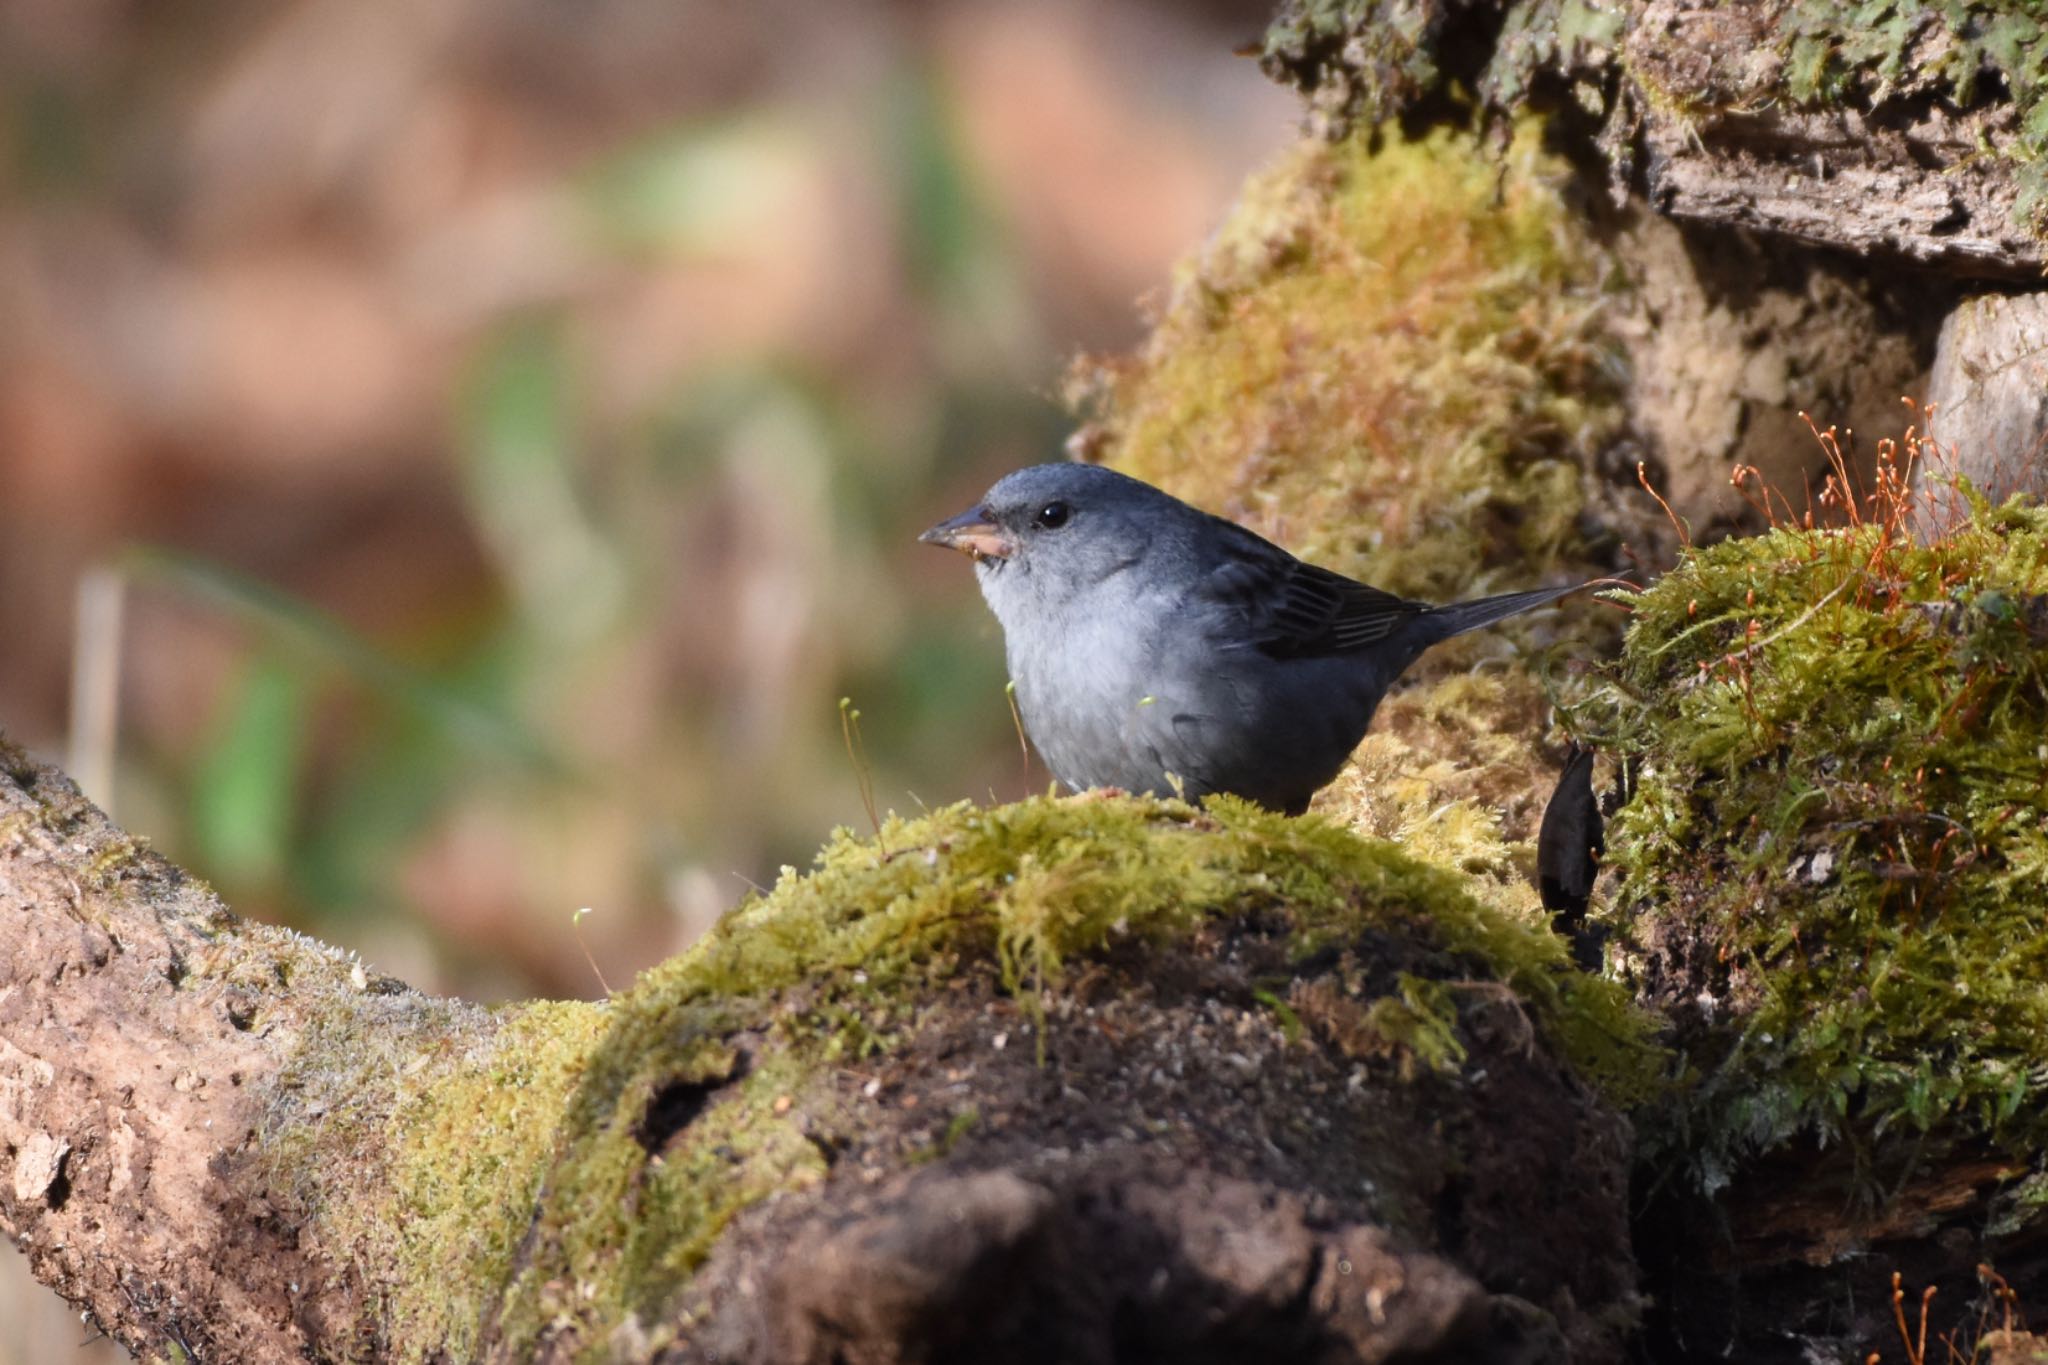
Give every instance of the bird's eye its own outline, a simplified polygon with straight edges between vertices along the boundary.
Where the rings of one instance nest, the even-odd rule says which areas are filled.
[[[1067,523],[1072,511],[1066,502],[1055,501],[1045,505],[1036,513],[1035,522],[1038,527],[1048,530],[1057,529]]]

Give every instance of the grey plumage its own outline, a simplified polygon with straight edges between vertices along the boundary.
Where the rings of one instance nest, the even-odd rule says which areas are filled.
[[[1290,814],[1305,809],[1314,792],[1334,778],[1362,736],[1381,697],[1398,675],[1432,644],[1554,600],[1585,585],[1507,594],[1440,607],[1405,599],[1302,561],[1239,525],[1200,511],[1145,483],[1094,465],[1050,464],[1022,469],[1000,480],[976,507],[925,532],[922,539],[972,554],[983,595],[1001,625],[1020,712],[1033,743],[1059,780],[1076,789],[1101,786],[1161,794],[1229,792]]]

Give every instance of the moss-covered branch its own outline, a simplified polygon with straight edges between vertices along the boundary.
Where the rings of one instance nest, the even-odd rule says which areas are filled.
[[[25,1250],[35,1272],[107,1332],[144,1357],[175,1346],[189,1358],[258,1360],[345,1353],[344,1343],[375,1338],[358,1283],[341,1273],[304,1226],[302,1210],[266,1177],[266,1126],[284,1075],[310,1039],[338,1029],[378,1041],[386,1062],[405,1062],[444,1036],[487,1039],[494,1025],[462,1005],[425,1001],[340,953],[290,933],[236,920],[203,888],[107,822],[64,777],[0,741],[0,1227]]]
[[[112,829],[61,776],[8,750],[0,789],[0,1221],[45,1279],[133,1349],[217,1360],[605,1357],[837,1360],[857,1342],[976,1332],[989,1360],[1137,1332],[1184,1359],[1250,1340],[1432,1349],[1460,1359],[1614,1359],[1634,1302],[1622,1207],[1628,1141],[1610,1102],[1642,1093],[1656,1067],[1638,1021],[1613,987],[1573,974],[1550,935],[1476,901],[1455,876],[1313,818],[1295,822],[1237,805],[1080,798],[949,810],[833,841],[816,867],[734,913],[706,942],[606,1004],[534,1004],[493,1015],[415,994],[308,940],[234,920],[201,889]]]

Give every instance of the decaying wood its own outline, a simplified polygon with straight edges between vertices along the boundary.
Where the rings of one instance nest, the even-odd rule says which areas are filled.
[[[393,1242],[350,1236],[324,1212],[340,1206],[408,1207],[392,1151],[338,1160],[333,1146],[277,1144],[280,1126],[314,1124],[350,1078],[401,1072],[438,1042],[507,1036],[471,1009],[416,994],[303,937],[238,921],[206,890],[120,833],[59,774],[5,748],[0,757],[0,1221],[40,1278],[131,1349],[215,1361],[375,1360],[440,1352],[385,1315],[398,1297],[480,1305],[462,1356],[784,1362],[1108,1359],[1118,1342],[1149,1343],[1163,1359],[1227,1361],[1281,1342],[1291,1358],[1328,1361],[1617,1362],[1637,1302],[1626,1234],[1627,1124],[1544,1047],[1509,990],[1472,991],[1458,1023],[1464,1060],[1443,1074],[1379,1057],[1345,973],[1392,972],[1437,950],[1387,932],[1306,962],[1257,914],[1193,943],[1121,953],[1045,1003],[1041,1061],[1002,1037],[1020,1021],[988,963],[957,965],[877,1057],[799,1072],[772,1054],[805,1045],[802,1029],[736,1024],[784,1093],[772,1118],[831,1154],[821,1171],[735,1212],[701,1266],[618,1320],[559,1310],[515,1321],[501,1311],[521,1275],[548,1285],[600,1270],[565,1271],[552,1192],[590,1144],[610,1141],[649,1171],[680,1158],[720,1100],[719,1086],[656,1125],[662,1090],[626,1136],[570,1117],[528,1146],[537,1173],[528,1233],[509,1264],[484,1263],[480,1285],[410,1284]],[[1291,975],[1303,1031],[1282,1029],[1259,995]],[[635,1233],[643,1248],[699,1235],[650,1211]],[[353,1141],[396,1148],[395,1123],[368,1125]],[[314,1045],[343,1027],[350,1056]],[[291,1162],[322,1162],[315,1181]]]
[[[1923,469],[1923,486],[1929,495],[1929,529],[1938,530],[1952,523],[1964,508],[1943,481],[1948,472],[1962,474],[1995,503],[2018,491],[2048,494],[2048,294],[1982,295],[1963,301],[1943,322],[1927,395],[1934,409],[1931,426],[1944,458]]]
[[[1988,150],[2009,139],[2000,126],[2010,111],[1959,115],[1931,107],[1896,125],[1855,109],[1807,112],[1776,108],[1689,118],[1669,111],[1644,113],[1640,131],[1642,186],[1652,207],[1674,218],[1756,231],[1881,262],[1901,262],[1973,279],[2037,280],[2048,258],[2043,241],[2021,227],[2014,214],[2017,192],[2008,164]]]
[[[255,1160],[264,1093],[295,1042],[311,1001],[356,997],[370,1010],[386,1006],[388,989],[342,955],[296,935],[236,920],[207,889],[112,826],[63,776],[0,743],[0,1229],[23,1249],[35,1274],[106,1332],[141,1354],[174,1344],[195,1359],[285,1360],[331,1351],[362,1329],[353,1292],[302,1246],[294,1212],[268,1195]]]
[[[1013,1171],[923,1172],[899,1178],[851,1217],[812,1221],[765,1273],[759,1292],[727,1314],[715,1339],[686,1347],[684,1359],[816,1365],[884,1365],[909,1359],[971,1359],[993,1365],[1101,1358],[1100,1345],[1115,1340],[1133,1357],[1219,1365],[1241,1360],[1514,1362],[1569,1359],[1570,1349],[1552,1321],[1518,1300],[1492,1294],[1443,1258],[1403,1248],[1381,1228],[1329,1221],[1296,1196],[1245,1182],[1188,1173],[1163,1183],[1133,1182],[1128,1173],[1104,1169],[1063,1180],[1061,1193]]]

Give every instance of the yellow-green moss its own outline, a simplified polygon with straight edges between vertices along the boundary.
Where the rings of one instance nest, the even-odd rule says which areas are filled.
[[[352,958],[290,932],[250,925],[231,962],[195,962],[183,990],[238,991],[250,1010],[242,1026],[296,1034],[290,1056],[272,1083],[256,1151],[280,1203],[306,1217],[306,1243],[367,1299],[386,1335],[372,1354],[381,1359],[474,1358],[479,1326],[508,1273],[513,1247],[529,1221],[583,1060],[602,1036],[606,1011],[600,1004],[539,1002],[492,1013],[458,1001],[426,997],[368,973]],[[288,998],[279,996],[286,973],[278,964],[297,954]],[[267,976],[269,993],[254,989]]]
[[[1689,552],[1675,571],[1633,598],[1634,622],[1610,689],[1582,716],[1638,763],[1637,792],[1609,827],[1610,859],[1623,873],[1618,902],[1645,940],[1705,943],[1697,958],[1726,970],[1668,984],[1674,1009],[1697,1021],[1701,990],[1719,1006],[1715,1026],[1694,1036],[1695,1077],[1680,1117],[1691,1159],[1711,1184],[1731,1161],[1802,1135],[1865,1145],[1890,1133],[1983,1136],[2031,1159],[2048,1139],[2048,987],[2048,591],[2048,510],[2015,502],[1993,510],[1978,503],[1975,517],[1938,545],[1922,546],[1873,528],[1778,532]]]
[[[1501,913],[1546,923],[1532,880],[1535,832],[1560,765],[1541,745],[1552,703],[1537,676],[1519,667],[1453,673],[1398,690],[1382,701],[1370,730],[1340,777],[1316,797],[1314,808],[1367,835],[1395,840],[1413,857],[1467,875],[1469,891]]]
[[[476,1330],[509,1274],[513,1253],[539,1202],[541,1181],[586,1059],[601,1040],[609,1019],[606,1007],[577,1002],[541,1002],[520,1007],[504,1022],[485,1056],[442,1071],[416,1102],[402,1107],[389,1177],[397,1278],[388,1317],[398,1341],[437,1345],[451,1360],[474,1357]]]
[[[1182,271],[1152,338],[1135,360],[1082,372],[1078,396],[1094,406],[1093,454],[1196,503],[1247,523],[1313,560],[1396,591],[1449,599],[1510,579],[1517,585],[1574,553],[1585,457],[1620,427],[1617,350],[1601,328],[1602,255],[1564,204],[1565,163],[1544,154],[1532,123],[1502,152],[1450,131],[1374,149],[1364,136],[1334,145],[1308,141],[1248,187],[1218,238]]]
[[[1657,1062],[1638,1017],[1615,986],[1574,972],[1551,934],[1474,898],[1465,878],[1313,816],[1291,821],[1225,798],[1203,808],[1136,797],[1046,797],[990,809],[961,804],[912,820],[891,818],[874,839],[838,832],[807,875],[787,868],[775,889],[733,911],[707,939],[604,1005],[537,1004],[494,1016],[455,1003],[361,988],[362,975],[337,962],[274,1096],[261,1147],[284,1192],[310,1214],[307,1237],[359,1277],[390,1331],[378,1350],[398,1359],[475,1355],[485,1324],[514,1353],[562,1331],[580,1353],[602,1353],[612,1332],[672,1333],[678,1297],[734,1215],[763,1198],[822,1179],[827,1165],[815,1125],[858,1126],[858,1115],[834,1116],[833,1075],[887,1050],[949,982],[992,971],[1033,1019],[1076,961],[1125,943],[1181,939],[1234,912],[1284,924],[1299,955],[1384,932],[1439,954],[1460,987],[1512,991],[1529,1019],[1586,1078],[1623,1103],[1647,1093]],[[1443,983],[1405,970],[1390,994],[1353,1003],[1360,1046],[1418,1067],[1456,1067],[1462,1054],[1457,1000]],[[975,1117],[935,1115],[930,1156],[962,1138]],[[672,1129],[649,1130],[664,1107],[677,1116]]]

